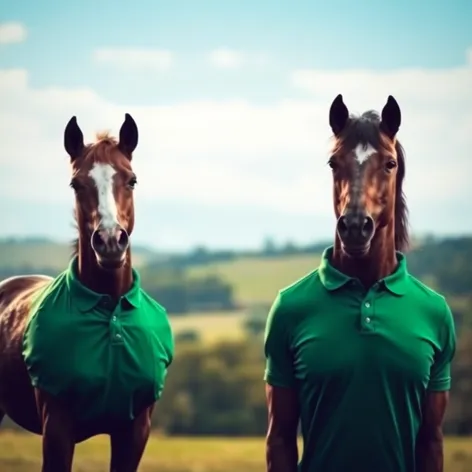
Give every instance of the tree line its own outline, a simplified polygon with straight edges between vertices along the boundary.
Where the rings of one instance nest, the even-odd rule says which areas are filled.
[[[174,364],[170,370],[163,396],[154,415],[153,426],[171,435],[215,435],[234,436],[265,435],[267,426],[267,415],[263,380],[264,362],[261,337],[248,336],[246,341],[223,341],[215,345],[208,345],[195,341],[178,341]],[[472,434],[472,381],[472,328],[469,327],[460,331],[458,338],[458,348],[452,371],[452,388],[444,428],[445,434],[450,435],[464,436]],[[472,310],[468,313],[472,318]]]
[[[233,260],[239,257],[252,258],[281,258],[297,254],[320,254],[329,243],[321,243],[304,246],[299,246],[289,242],[279,246],[269,239],[260,251],[213,251],[200,246],[185,254],[171,255],[150,262],[140,270],[144,288],[167,308],[168,312],[176,315],[199,311],[214,312],[228,311],[238,308],[234,298],[233,287],[216,275],[195,277],[188,277],[187,272],[188,267],[197,265],[201,266]],[[468,261],[472,261],[472,237],[458,237],[438,240],[430,238],[409,251],[407,261],[411,273],[452,297],[467,297],[472,295],[472,265]],[[53,276],[58,274],[49,268],[31,267],[2,268],[0,260],[0,279],[15,275],[34,273],[42,273]],[[461,307],[456,307],[456,316],[461,319],[463,315]]]
[[[192,338],[186,333],[183,340],[177,335],[175,359],[169,371],[163,395],[156,408],[152,423],[153,429],[169,435],[196,436],[200,435],[235,436],[256,436],[266,434],[267,416],[263,378],[264,364],[262,337],[248,332],[247,338],[239,341],[221,341],[215,344],[202,343],[195,332]],[[458,347],[452,373],[453,383],[444,428],[446,435],[464,436],[472,434],[472,384],[471,380],[472,362],[472,327],[461,330],[458,339]],[[1,427],[19,429],[13,423],[6,421]],[[472,310],[468,313],[472,319]]]
[[[153,419],[153,426],[173,435],[259,435],[265,433],[267,423],[263,381],[264,361],[262,343],[262,332],[268,307],[253,308],[253,316],[245,321],[246,337],[239,341],[222,341],[216,344],[203,343],[198,332],[186,332],[176,335],[176,355],[168,376],[164,394]],[[453,380],[450,403],[444,428],[447,434],[462,435],[472,435],[472,314],[472,238],[456,238],[448,240],[429,242],[410,252],[407,259],[410,271],[426,282],[447,295],[452,304],[457,327],[458,344],[452,372]],[[143,280],[150,291],[192,282],[185,277],[185,264],[181,255],[179,262],[173,265],[167,261],[165,266],[150,266],[142,270]],[[195,301],[208,309],[216,298],[211,291],[217,284],[218,279],[208,280],[201,279],[186,288],[185,306],[181,306],[182,310],[189,309]],[[220,283],[225,287],[227,299],[232,301],[232,288]],[[166,295],[162,290],[155,298],[162,300]],[[176,300],[183,292],[173,291]],[[169,288],[169,302],[173,299]]]

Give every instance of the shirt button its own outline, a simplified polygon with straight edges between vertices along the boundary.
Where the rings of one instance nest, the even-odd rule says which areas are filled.
[[[370,308],[370,306],[371,306],[369,302],[365,302],[365,306],[366,308]]]
[[[119,339],[121,338],[121,335],[120,334],[116,334],[116,338]]]
[[[116,322],[117,318],[116,316],[113,316],[112,319],[113,322]]]
[[[371,321],[370,317],[366,317],[365,321],[367,322],[365,323],[370,323]]]

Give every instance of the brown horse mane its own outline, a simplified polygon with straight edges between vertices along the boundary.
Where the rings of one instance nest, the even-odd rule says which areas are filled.
[[[93,159],[99,161],[112,161],[112,154],[118,144],[118,142],[116,138],[110,135],[110,131],[98,131],[95,136],[96,140],[95,143],[88,144],[85,149],[83,156],[84,160]],[[79,238],[74,238],[71,244],[72,248],[71,258],[78,255],[79,247]],[[73,226],[79,233],[79,227],[76,214],[74,210],[73,215]]]
[[[405,175],[405,153],[401,143],[397,140],[393,143],[380,129],[380,117],[378,113],[372,109],[359,116],[351,115],[348,124],[339,137],[335,137],[333,151],[335,153],[348,149],[349,150],[353,149],[359,144],[370,145],[377,149],[383,149],[388,152],[392,152],[392,146],[394,146],[398,162],[398,166],[396,180],[396,196],[394,213],[395,223],[395,249],[399,251],[406,251],[409,246],[409,234],[408,211],[405,195],[403,189],[403,183]]]

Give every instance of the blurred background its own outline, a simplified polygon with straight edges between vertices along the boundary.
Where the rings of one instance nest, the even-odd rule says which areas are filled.
[[[459,346],[453,368],[453,388],[446,424],[446,472],[472,471],[472,221],[470,217],[472,126],[472,5],[465,0],[397,1],[282,1],[136,0],[130,3],[85,0],[76,2],[17,0],[0,5],[0,278],[27,273],[57,274],[68,265],[74,233],[68,160],[62,146],[64,126],[75,114],[88,142],[102,129],[117,134],[126,112],[133,114],[140,131],[140,143],[132,161],[138,177],[136,193],[136,229],[133,235],[133,261],[141,272],[145,289],[167,308],[176,334],[176,357],[154,420],[154,432],[140,470],[171,472],[264,471],[264,436],[267,422],[264,397],[262,337],[267,311],[278,290],[317,267],[321,251],[333,241],[335,220],[332,214],[328,111],[333,98],[340,92],[352,113],[382,108],[391,93],[402,107],[403,119],[399,137],[406,150],[406,190],[414,242],[408,256],[409,271],[447,297],[455,315]],[[41,439],[20,431],[6,420],[0,428],[0,471],[21,472],[39,469]],[[108,439],[100,437],[79,446],[74,471],[108,471]]]

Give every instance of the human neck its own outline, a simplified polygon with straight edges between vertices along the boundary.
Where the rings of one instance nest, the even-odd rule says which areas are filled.
[[[127,250],[125,262],[122,267],[112,270],[106,270],[100,267],[97,262],[96,257],[88,241],[83,240],[79,237],[78,246],[78,278],[83,285],[95,292],[101,294],[107,294],[117,301],[122,296],[129,291],[133,283],[133,279],[130,248]]]
[[[354,258],[349,256],[342,250],[341,243],[338,235],[336,233],[332,261],[332,265],[341,272],[350,277],[359,279],[367,290],[380,280],[386,277],[394,272],[398,263],[395,247],[395,240],[393,227],[387,226],[377,230],[371,243],[371,246],[368,254],[360,258]]]

